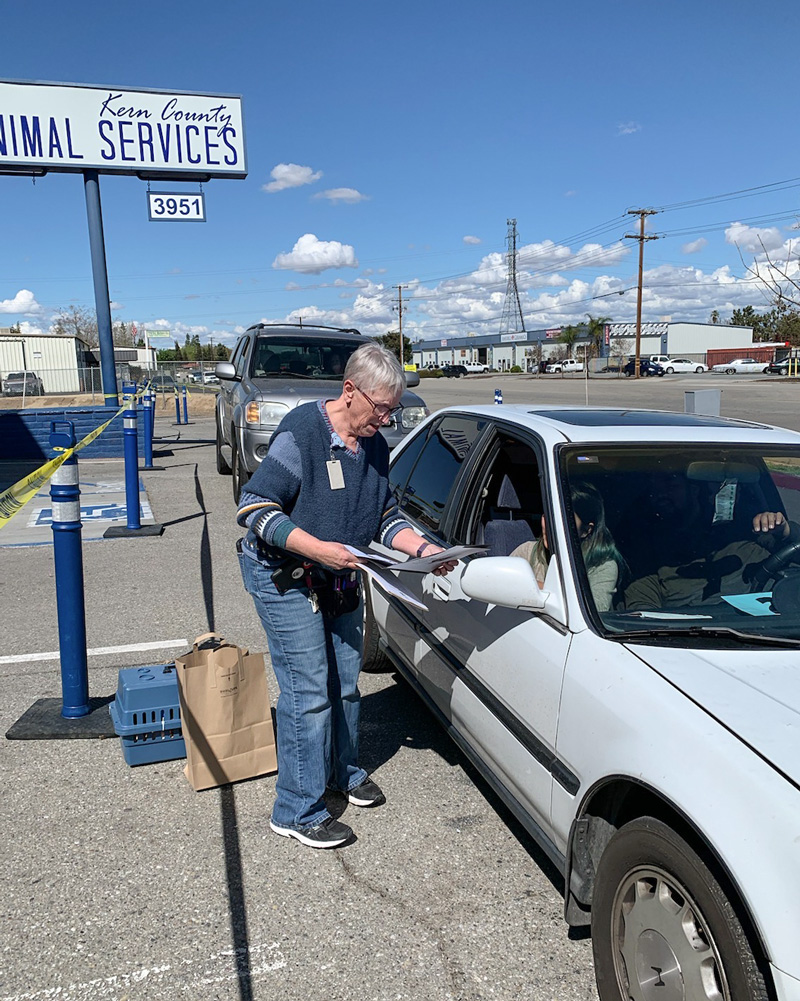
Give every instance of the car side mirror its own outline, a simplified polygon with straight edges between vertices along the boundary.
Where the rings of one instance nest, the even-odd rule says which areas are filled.
[[[232,380],[236,379],[236,372],[234,366],[228,362],[218,362],[215,367],[215,375],[221,380]]]
[[[518,609],[543,610],[550,594],[538,587],[531,564],[523,557],[484,557],[472,559],[468,564],[461,578],[461,587],[464,593],[471,597],[486,603]]]
[[[418,372],[405,371],[406,388],[414,388],[420,384],[420,377]]]

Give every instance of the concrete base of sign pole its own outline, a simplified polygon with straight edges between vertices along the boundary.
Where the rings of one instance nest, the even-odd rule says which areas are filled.
[[[61,698],[43,698],[36,701],[11,727],[5,735],[8,740],[85,739],[111,738],[116,736],[113,723],[107,706],[114,700],[114,695],[105,697],[90,697],[89,704],[90,710],[88,714],[77,718],[66,718],[61,715],[63,703]]]
[[[103,538],[130,538],[153,537],[162,536],[165,527],[161,524],[148,524],[142,526],[138,529],[130,529],[126,526],[122,525],[115,525],[108,528],[103,534]]]

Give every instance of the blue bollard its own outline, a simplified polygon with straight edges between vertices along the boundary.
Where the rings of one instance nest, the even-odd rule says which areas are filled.
[[[176,388],[175,395],[176,421],[179,426],[181,423],[180,405],[180,401],[179,396]]]
[[[137,413],[134,404],[132,409],[124,410],[123,415],[124,425],[123,436],[127,525],[127,530],[137,530],[141,529],[138,481],[138,446]]]
[[[182,387],[183,407],[183,412],[184,424],[188,424],[188,395],[187,388],[185,385]]]
[[[154,398],[148,390],[143,396],[142,400],[143,406],[143,429],[144,461],[144,470],[154,469],[153,462],[152,434],[154,419]]]
[[[502,390],[498,388],[494,392],[494,403],[499,405],[503,403]]]
[[[77,718],[89,715],[88,669],[87,656],[80,509],[80,494],[77,459],[73,453],[53,474],[50,489],[54,546],[57,610],[62,687],[62,717]],[[76,444],[74,425],[72,421],[52,421],[50,427],[50,447],[71,448]]]

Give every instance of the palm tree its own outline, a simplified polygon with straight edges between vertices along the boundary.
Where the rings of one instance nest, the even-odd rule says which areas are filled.
[[[599,357],[604,339],[606,325],[612,322],[611,317],[604,316],[594,317],[587,313],[587,328],[591,357]],[[588,360],[587,362],[587,376],[588,374]]]
[[[562,329],[561,333],[558,338],[559,342],[566,345],[568,356],[572,358],[573,348],[578,336],[579,331],[577,326],[569,325]]]

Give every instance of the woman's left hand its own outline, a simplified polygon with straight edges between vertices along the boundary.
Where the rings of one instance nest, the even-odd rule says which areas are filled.
[[[439,576],[445,575],[454,569],[457,564],[458,560],[449,560],[444,562],[435,568],[432,573]],[[442,547],[437,546],[433,544],[429,544],[423,552],[423,556],[427,558],[444,551]]]

